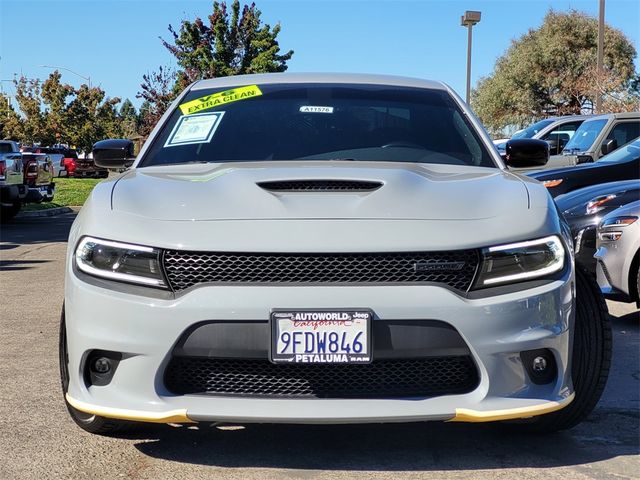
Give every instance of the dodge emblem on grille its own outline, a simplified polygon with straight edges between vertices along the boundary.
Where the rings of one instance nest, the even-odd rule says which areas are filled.
[[[466,264],[465,262],[458,261],[456,262],[418,262],[414,264],[415,272],[418,273],[423,273],[439,271],[459,271],[463,269]]]

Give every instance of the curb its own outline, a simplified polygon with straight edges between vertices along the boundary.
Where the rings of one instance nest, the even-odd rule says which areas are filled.
[[[59,207],[55,208],[32,211],[24,211],[17,214],[15,218],[28,218],[45,217],[54,216],[62,214],[69,213],[73,211],[71,208],[64,206],[66,207]]]

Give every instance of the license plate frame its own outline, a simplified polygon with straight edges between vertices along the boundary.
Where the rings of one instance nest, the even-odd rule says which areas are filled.
[[[269,359],[272,363],[281,364],[366,364],[372,362],[372,349],[371,324],[373,320],[373,313],[371,309],[365,308],[344,308],[328,309],[272,309],[270,317],[270,334]],[[352,321],[357,323],[364,322],[356,332],[361,332],[367,334],[363,343],[363,351],[358,353],[330,352],[278,353],[279,321],[290,322],[290,326],[295,323],[296,314],[301,314],[308,319],[300,321],[306,322],[305,326],[300,328],[302,333],[315,331],[319,328],[326,327],[322,330],[329,332],[336,330],[326,330],[332,325],[320,325],[313,330],[313,322],[340,322]],[[341,318],[337,320],[324,320],[314,319],[313,314],[325,315],[336,314]],[[350,316],[350,320],[341,320],[345,314]],[[340,334],[338,342],[343,342],[344,338]]]

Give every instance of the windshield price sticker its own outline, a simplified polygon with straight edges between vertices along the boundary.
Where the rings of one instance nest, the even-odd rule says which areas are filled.
[[[225,112],[215,112],[213,113],[207,113],[185,116],[180,117],[176,123],[164,146],[168,147],[194,144],[209,143],[211,140]]]
[[[179,105],[179,107],[183,115],[191,115],[195,113],[229,103],[248,99],[263,95],[257,84],[248,86],[236,88],[201,97]]]
[[[272,313],[272,345],[271,358],[274,363],[366,363],[371,362],[370,345],[370,324],[372,316],[370,311],[277,311]]]
[[[298,110],[302,113],[319,113],[332,114],[334,110],[334,108],[329,106],[301,106]]]

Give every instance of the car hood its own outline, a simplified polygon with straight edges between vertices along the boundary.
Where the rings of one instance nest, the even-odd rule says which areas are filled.
[[[567,215],[574,209],[581,207],[594,198],[604,195],[609,195],[614,194],[618,195],[622,192],[640,190],[640,180],[627,180],[594,185],[578,189],[556,197],[555,201],[561,211]]]
[[[524,182],[515,175],[496,168],[469,167],[407,163],[307,161],[306,162],[243,162],[220,164],[189,164],[140,168],[131,170],[114,184],[111,197],[113,211],[159,220],[185,221],[291,219],[376,219],[463,220],[515,216],[529,208],[529,194]],[[367,191],[272,191],[259,185],[264,182],[289,182],[294,181],[366,181],[380,184],[378,189]]]
[[[601,168],[602,164],[596,162],[592,163],[587,163],[569,167],[545,170],[541,170],[533,172],[526,172],[527,175],[540,181],[562,178],[567,174],[571,175],[578,172],[582,172]]]

